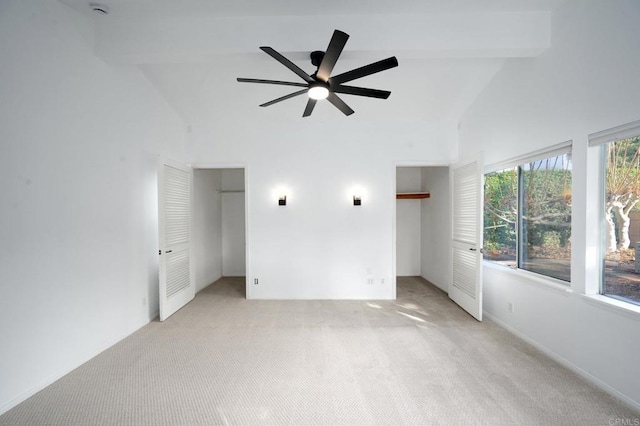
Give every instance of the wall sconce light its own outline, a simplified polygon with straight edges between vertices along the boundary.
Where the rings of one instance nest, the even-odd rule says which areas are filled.
[[[279,197],[278,204],[280,206],[286,206],[286,195],[283,195]]]
[[[353,198],[353,205],[356,206],[361,206],[361,196],[357,195],[354,195]]]

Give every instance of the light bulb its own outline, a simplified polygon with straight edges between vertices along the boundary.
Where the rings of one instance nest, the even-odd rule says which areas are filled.
[[[328,97],[329,91],[326,87],[317,85],[319,86],[314,86],[310,88],[309,87],[308,93],[309,97],[313,99],[318,100],[324,99]]]

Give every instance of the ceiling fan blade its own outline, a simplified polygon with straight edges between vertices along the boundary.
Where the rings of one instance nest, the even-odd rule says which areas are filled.
[[[326,99],[330,102],[342,112],[346,115],[348,116],[354,113],[354,111],[343,101],[336,94],[332,92],[331,91]]]
[[[382,99],[387,99],[391,93],[390,91],[379,90],[375,89],[365,88],[350,86],[345,86],[339,85],[331,89],[336,93],[341,93],[353,95],[363,96]]]
[[[317,102],[317,100],[312,98],[309,98],[305,109],[303,115],[303,117],[307,117],[310,116]]]
[[[325,82],[327,82],[334,67],[350,35],[338,30],[335,30],[320,65],[316,74],[317,78]]]
[[[295,73],[308,83],[314,82],[314,80],[303,70],[279,53],[270,47],[264,46],[259,48],[271,56],[285,66]]]
[[[266,107],[274,104],[284,100],[292,98],[299,95],[304,94],[308,92],[308,89],[305,89],[298,91],[281,97],[265,103],[260,105],[260,107]]]
[[[337,84],[350,81],[379,72],[398,66],[398,62],[395,56],[355,69],[330,78],[330,82],[334,84],[339,83]]]
[[[304,83],[290,82],[271,80],[258,79],[246,78],[237,78],[237,82],[257,83],[270,84],[283,85],[301,87],[306,87],[309,85]]]

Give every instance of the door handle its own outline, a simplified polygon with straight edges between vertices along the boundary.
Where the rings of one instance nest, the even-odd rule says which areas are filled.
[[[470,251],[477,251],[477,249],[473,248],[469,248]]]
[[[173,252],[171,251],[173,250],[169,250],[165,251],[165,254]]]

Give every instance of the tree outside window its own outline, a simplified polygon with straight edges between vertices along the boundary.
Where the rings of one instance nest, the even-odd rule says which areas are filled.
[[[494,261],[504,265],[516,266],[516,237],[518,218],[518,167],[489,173],[484,176],[484,202],[483,255],[484,259]]]
[[[486,174],[484,190],[484,259],[566,281],[570,281],[571,251],[571,161],[569,152],[522,164],[516,167]]]
[[[571,238],[571,205],[572,201],[571,182],[571,160],[568,153],[521,165],[520,239],[519,268],[531,271],[566,281],[570,281]]]
[[[604,257],[604,276],[602,293],[606,295],[624,299],[633,303],[640,304],[640,264],[636,263],[635,248],[638,249],[638,241],[631,241],[632,231],[637,231],[640,226],[640,213],[638,206],[640,199],[640,137],[633,137],[609,143],[604,146],[605,165],[604,182],[605,180],[604,211],[605,224],[604,229],[605,252]]]

